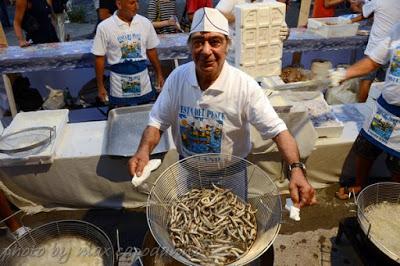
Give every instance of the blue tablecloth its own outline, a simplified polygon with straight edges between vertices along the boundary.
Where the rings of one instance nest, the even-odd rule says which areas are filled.
[[[23,48],[16,46],[0,49],[0,73],[12,73],[25,72],[56,69],[61,70],[92,67],[94,62],[93,56],[90,51],[93,40],[85,40],[81,41],[76,41],[60,43],[41,44]],[[305,29],[298,28],[290,29],[290,38],[284,42],[284,52],[295,52],[348,49],[361,48],[366,46],[368,40],[368,36],[358,36],[338,38],[324,38],[309,32]],[[181,59],[186,58],[190,56],[187,46],[188,33],[180,33],[176,34],[164,34],[159,36],[161,44],[157,47],[160,60]]]

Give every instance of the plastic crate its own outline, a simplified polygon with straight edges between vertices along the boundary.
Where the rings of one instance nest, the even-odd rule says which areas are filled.
[[[346,19],[339,17],[331,17],[327,18],[309,18],[308,21],[307,27],[309,31],[327,38],[340,37],[348,37],[356,35],[359,27],[359,23],[348,24]]]

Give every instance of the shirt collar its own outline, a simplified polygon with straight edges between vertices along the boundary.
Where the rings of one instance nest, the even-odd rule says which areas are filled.
[[[215,91],[224,91],[224,83],[226,79],[226,77],[228,73],[228,62],[225,61],[222,69],[220,74],[216,80],[214,82],[206,91],[214,90]],[[188,81],[192,87],[196,87],[200,90],[200,87],[197,80],[195,66],[195,64],[192,60],[189,70],[189,75],[187,75]]]
[[[113,15],[114,20],[118,26],[121,26],[125,25],[129,26],[130,25],[126,22],[120,19],[117,14],[118,10],[116,10]],[[136,24],[137,22],[137,13],[132,19],[130,26],[131,25],[132,27],[132,24]]]

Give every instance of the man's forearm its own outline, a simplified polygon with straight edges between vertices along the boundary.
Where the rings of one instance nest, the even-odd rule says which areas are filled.
[[[234,23],[235,21],[235,15],[231,13],[222,12],[221,10],[221,13],[225,16],[228,21],[228,23]]]
[[[359,22],[363,20],[364,18],[362,14],[360,14],[355,17],[351,19],[351,21],[352,23],[357,22]]]
[[[138,152],[143,152],[148,154],[152,154],[151,153],[158,144],[160,140],[162,133],[162,131],[152,126],[147,126],[142,135],[141,141],[139,145]]]
[[[96,56],[95,61],[95,70],[97,86],[100,88],[100,87],[104,87],[104,83],[103,79],[104,73],[105,64],[105,60],[104,56]]]
[[[346,0],[325,0],[324,2],[324,6],[325,8],[329,8],[337,5],[345,1]]]
[[[286,130],[280,133],[275,137],[273,139],[277,146],[284,161],[290,165],[290,164],[294,163],[299,162],[300,158],[299,153],[297,146],[297,144],[295,140],[289,132],[290,131]]]
[[[153,66],[155,71],[157,75],[162,75],[162,72],[160,62],[158,58],[158,56],[156,48],[152,48],[154,49],[147,49],[147,51],[146,52],[149,59],[149,60]]]
[[[379,68],[381,65],[377,63],[367,56],[357,62],[351,66],[347,69],[345,79],[349,79],[365,75]]]

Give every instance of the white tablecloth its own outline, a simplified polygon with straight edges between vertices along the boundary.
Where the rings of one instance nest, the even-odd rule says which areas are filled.
[[[132,208],[145,206],[147,196],[137,192],[131,185],[131,178],[128,174],[127,167],[128,158],[120,157],[113,157],[105,155],[107,121],[67,124],[62,142],[56,151],[54,163],[46,165],[7,167],[0,168],[0,186],[14,204],[28,212],[37,212],[45,209],[60,208],[91,208],[95,207]],[[306,160],[308,171],[308,177],[314,187],[319,188],[338,181],[342,170],[342,166],[361,125],[362,118],[359,114],[365,113],[365,104],[357,104],[349,106],[340,105],[333,108],[345,125],[341,138],[318,139],[314,149]],[[273,149],[259,150],[247,158],[264,169],[282,190],[287,189],[287,182],[283,177],[283,170],[281,160],[278,152]],[[168,153],[156,156],[164,158],[160,168],[153,172],[150,180],[154,181],[166,168],[178,159],[176,151],[171,149]],[[351,159],[347,171],[352,170]],[[379,169],[382,173],[380,164]]]

